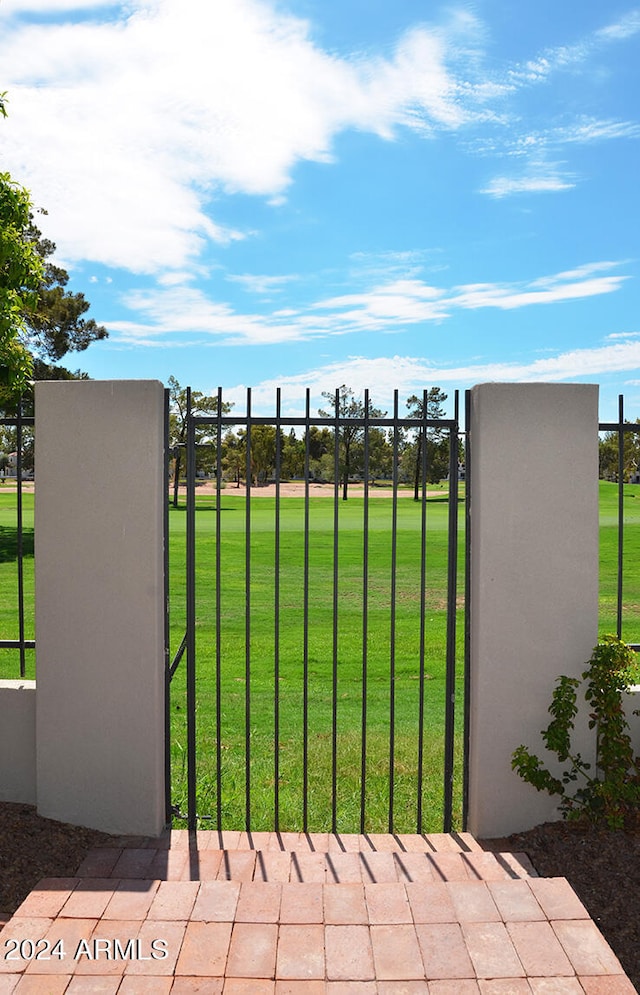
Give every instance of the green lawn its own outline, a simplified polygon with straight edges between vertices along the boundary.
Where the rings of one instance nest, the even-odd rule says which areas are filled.
[[[397,508],[394,681],[391,677],[391,500],[372,497],[369,506],[367,681],[367,745],[365,819],[370,831],[386,831],[389,820],[389,787],[392,687],[394,699],[393,720],[394,823],[399,831],[416,831],[420,650],[420,508],[411,499],[401,499]],[[361,722],[363,703],[363,498],[352,498],[339,504],[337,667],[337,823],[342,831],[359,831],[361,796]],[[312,497],[309,508],[308,777],[308,824],[310,831],[331,829],[333,756],[333,501]],[[246,586],[245,501],[224,491],[221,509],[221,745],[224,782],[221,809],[225,828],[245,823]],[[304,649],[304,501],[289,497],[281,503],[279,649],[279,821],[282,829],[302,829]],[[250,681],[251,821],[254,829],[271,827],[274,817],[275,640],[274,499],[258,498],[252,503],[250,566]],[[436,499],[428,507],[425,731],[423,804],[428,828],[442,827],[446,591],[447,503]],[[198,787],[198,811],[216,813],[215,773],[211,761],[216,743],[215,550],[216,515],[213,498],[200,500],[198,508],[197,611]],[[172,703],[175,800],[186,810],[184,781],[185,733],[183,694],[185,675],[182,667],[175,676]],[[171,511],[172,560],[175,580],[179,584],[183,561],[185,512]],[[184,631],[184,613],[172,608],[172,629],[175,646]],[[460,740],[458,736],[457,819],[461,814]],[[462,646],[462,615],[460,611],[460,650]]]
[[[600,486],[600,578],[599,633],[615,633],[617,616],[618,508],[618,485],[601,481]],[[640,644],[640,485],[624,485],[624,517],[623,600],[623,616],[622,638],[627,642]]]
[[[6,485],[0,484],[0,639],[15,639],[19,638],[17,561],[16,494],[6,489]],[[23,559],[25,616],[25,638],[34,639],[34,579],[33,493],[23,494]],[[17,650],[0,650],[0,679],[15,679],[20,677],[19,654]],[[35,678],[35,652],[28,650],[26,654],[26,678]]]
[[[367,726],[365,817],[369,831],[387,831],[389,815],[391,691],[395,696],[394,747],[394,821],[397,832],[416,830],[420,645],[419,610],[420,510],[411,499],[399,499],[396,559],[395,681],[390,673],[391,533],[392,501],[373,497],[369,503]],[[360,822],[363,649],[363,499],[353,497],[339,507],[338,626],[337,631],[337,820],[340,831],[358,831]],[[222,492],[220,734],[223,786],[220,804],[224,829],[245,825],[246,658],[245,629],[245,504],[229,490]],[[308,829],[330,829],[333,731],[333,501],[315,497],[310,501],[308,688]],[[251,819],[254,830],[273,826],[275,785],[274,742],[275,705],[274,500],[260,497],[251,504],[250,723]],[[288,497],[281,502],[279,652],[279,820],[281,829],[302,829],[303,761],[303,669],[304,501]],[[441,829],[444,702],[447,504],[439,498],[428,503],[425,723],[423,814],[425,831]],[[216,516],[214,498],[199,496],[197,516],[197,661],[198,812],[216,814],[216,692],[215,581]],[[640,487],[625,487],[624,639],[640,644]],[[617,486],[600,483],[600,632],[615,631]],[[16,607],[15,495],[0,490],[0,638],[17,638]],[[174,652],[184,632],[185,511],[181,508],[170,513],[171,589],[171,645]],[[174,677],[171,706],[174,801],[186,812],[185,660]],[[25,494],[25,580],[27,637],[33,637],[33,496]],[[457,725],[454,817],[459,824],[461,809],[461,725]],[[0,649],[0,678],[19,677],[17,652]],[[461,719],[463,616],[458,610],[457,715]],[[461,504],[458,603],[463,595],[463,510]],[[34,675],[33,653],[27,653],[27,677]]]

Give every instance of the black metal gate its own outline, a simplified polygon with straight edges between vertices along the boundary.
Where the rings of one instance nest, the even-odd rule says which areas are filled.
[[[344,417],[339,390],[332,405],[336,416],[311,415],[308,390],[304,416],[283,416],[279,389],[273,417],[253,416],[251,389],[247,390],[245,415],[226,412],[220,388],[215,416],[195,413],[186,394],[185,631],[166,675],[173,684],[166,728],[184,716],[184,725],[167,748],[168,784],[173,750],[173,816],[187,820],[190,829],[206,818],[218,829],[372,832],[372,784],[384,792],[384,831],[423,832],[428,821],[433,829],[433,795],[441,806],[441,831],[463,826],[466,820],[468,632],[458,621],[469,592],[461,593],[458,563],[467,563],[469,543],[459,544],[461,491],[469,502],[469,480],[463,481],[466,450],[461,441],[457,391],[453,419],[429,418],[428,391],[424,391],[420,417],[400,417],[396,390],[392,417],[372,410],[367,390],[359,417]],[[329,502],[320,506],[310,468],[313,431],[328,430],[331,436]],[[426,440],[435,436],[448,444],[448,485],[435,495],[429,491],[430,468]],[[297,498],[282,495],[285,429],[303,455]],[[236,498],[223,463],[225,433],[239,428],[243,451],[234,455],[237,486],[244,475],[246,494]],[[345,432],[357,434],[360,457],[357,481],[346,484],[359,494],[345,510]],[[272,496],[266,504],[256,474],[256,452],[264,437],[268,425],[273,449],[270,474]],[[408,436],[416,441],[416,495],[403,496],[400,453]],[[434,789],[432,733],[428,718],[436,705],[443,708],[438,786]],[[383,432],[390,458],[387,480],[373,480],[376,445]],[[209,498],[201,497],[197,455],[208,452],[210,465]],[[240,809],[227,805],[225,792],[240,781]],[[358,535],[344,525],[355,504],[360,523]],[[433,647],[430,625],[437,620],[443,643]],[[348,767],[351,788],[348,805],[341,796]],[[182,803],[176,802],[176,780],[185,779]],[[464,691],[465,707],[456,709],[456,687]],[[431,683],[430,668],[442,667],[439,680]],[[292,814],[291,793],[299,800],[298,812]],[[432,550],[436,566],[432,576],[428,567]],[[405,650],[410,643],[415,651],[408,663]],[[176,512],[176,529],[182,529],[181,512]]]

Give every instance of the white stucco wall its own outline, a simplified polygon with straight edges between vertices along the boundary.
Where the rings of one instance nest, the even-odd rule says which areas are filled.
[[[0,685],[0,801],[16,802],[34,805],[36,801],[36,693],[34,681],[20,680],[1,680]]]
[[[640,712],[640,685],[634,685],[631,693],[623,695],[623,705],[626,719],[629,726],[629,733],[631,740],[632,747],[636,756],[640,757],[640,714],[634,714],[635,711]]]
[[[43,382],[36,385],[36,457],[35,532],[37,687],[37,809],[43,816],[116,833],[159,834],[164,824],[164,735],[163,432],[164,390],[156,381]]]
[[[556,679],[561,673],[579,677],[597,639],[598,595],[598,386],[569,384],[484,384],[473,388],[471,407],[471,678],[469,830],[480,837],[500,836],[527,829],[557,816],[555,801],[526,784],[511,769],[511,754],[521,743],[546,758],[540,732],[549,722],[547,711]],[[577,747],[587,759],[592,741],[583,722],[577,732]]]

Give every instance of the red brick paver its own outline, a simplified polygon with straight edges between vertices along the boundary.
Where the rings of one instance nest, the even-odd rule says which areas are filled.
[[[326,925],[325,930],[326,971],[328,980],[353,981],[367,981],[375,979],[375,974],[369,927],[362,925]]]
[[[360,884],[346,884],[341,886],[325,885],[323,890],[324,896],[324,921],[328,924],[338,925],[359,924],[369,924],[369,912],[366,905],[364,887]]]
[[[227,974],[232,977],[261,978],[273,978],[275,974],[276,953],[278,937],[278,928],[276,924],[268,923],[240,923],[236,922],[233,927],[227,969]]]
[[[231,923],[217,923],[191,922],[187,925],[176,967],[176,974],[189,976],[224,977],[231,934]]]
[[[43,879],[21,904],[16,912],[17,917],[39,917],[56,916],[71,895],[78,882],[78,878],[61,878],[59,879]]]
[[[275,923],[279,922],[282,890],[282,886],[278,884],[259,881],[243,882],[235,915],[236,922]]]
[[[591,920],[565,920],[552,923],[555,932],[570,959],[577,974],[587,976],[592,976],[623,973],[619,962],[595,925]]]
[[[119,882],[103,914],[103,918],[121,920],[134,919],[145,920],[159,885],[160,881],[134,880],[124,882]]]
[[[290,924],[323,924],[323,891],[325,886],[319,883],[311,884],[286,884],[282,886],[281,893],[280,922]]]
[[[411,911],[404,886],[400,884],[383,884],[379,885],[364,885],[366,903],[368,910],[370,924],[396,924],[413,923]]]
[[[200,884],[198,893],[191,916],[192,920],[214,922],[212,921],[233,922],[240,892],[240,886],[239,882],[205,881]]]
[[[189,920],[199,889],[199,882],[164,881],[160,883],[149,910],[148,919],[155,920]]]
[[[324,935],[324,927],[319,924],[300,925],[290,924],[282,924],[279,930],[277,957],[277,977],[286,980],[309,980],[314,979],[323,980],[325,976]]]
[[[99,995],[197,995],[321,995],[585,995],[634,995],[619,962],[564,878],[539,879],[524,857],[483,852],[470,834],[390,835],[199,832],[178,831],[158,840],[122,838],[116,847],[91,850],[73,878],[43,879],[1,930],[0,995],[95,993]]]
[[[453,881],[445,885],[451,899],[457,922],[490,922],[500,920],[500,915],[491,894],[485,882],[479,881]]]
[[[527,881],[521,880],[511,881],[493,881],[488,883],[488,888],[503,920],[513,922],[531,922],[544,920],[545,916],[533,893]]]
[[[416,883],[407,884],[405,888],[411,908],[414,922],[419,923],[450,923],[457,922],[456,916],[450,893],[444,882],[436,882],[425,887]]]
[[[399,980],[424,979],[425,972],[414,925],[393,925],[373,925],[370,930],[377,978],[381,980]]]
[[[430,923],[416,926],[416,931],[421,951],[427,980],[443,980],[473,978],[475,974],[459,923]]]
[[[589,977],[581,976],[579,980],[584,990],[587,995],[634,995],[635,991],[634,987],[625,975],[608,975],[604,976]]]
[[[520,961],[504,924],[500,922],[462,922],[462,928],[464,939],[474,967],[476,976],[480,978],[513,978],[525,975],[525,971]]]

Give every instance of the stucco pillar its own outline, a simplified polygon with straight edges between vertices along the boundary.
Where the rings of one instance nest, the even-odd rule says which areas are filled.
[[[521,743],[548,760],[539,732],[551,721],[547,711],[558,675],[580,676],[597,640],[598,602],[598,389],[596,385],[534,384],[484,384],[473,388],[471,399],[471,679],[469,806],[468,828],[478,837],[500,836],[527,829],[558,816],[555,801],[524,782],[511,770],[511,754]],[[576,748],[588,759],[593,739],[582,719],[576,731]]]
[[[158,835],[164,824],[164,595],[163,572],[163,386],[157,381],[89,381],[85,382],[44,382],[36,385],[36,465],[35,522],[37,710],[37,802],[40,815],[113,833]]]

